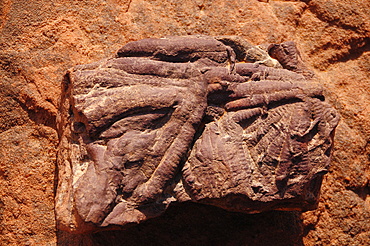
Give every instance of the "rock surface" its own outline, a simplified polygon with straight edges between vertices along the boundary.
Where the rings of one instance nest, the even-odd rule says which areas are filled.
[[[277,1],[140,1],[99,0],[87,1],[18,1],[6,0],[0,2],[0,72],[1,76],[0,105],[0,141],[2,145],[0,167],[1,196],[0,209],[0,243],[6,245],[98,245],[105,241],[130,245],[170,242],[188,242],[194,245],[198,242],[215,245],[247,245],[252,241],[256,245],[301,245],[367,245],[370,233],[369,160],[369,147],[370,125],[369,116],[370,84],[369,77],[370,51],[369,42],[370,24],[368,12],[370,5],[369,1],[349,1],[345,0]],[[196,204],[179,210],[175,207],[160,217],[138,227],[125,232],[102,232],[94,235],[74,236],[56,231],[53,205],[54,175],[56,163],[56,113],[60,107],[61,86],[66,70],[78,64],[85,64],[112,56],[124,43],[144,38],[186,34],[227,35],[239,35],[253,44],[276,43],[293,40],[298,44],[303,59],[309,68],[313,68],[329,92],[326,96],[339,112],[342,119],[337,128],[332,166],[323,181],[323,192],[317,210],[303,213],[300,221],[297,214],[278,212],[254,215],[241,215],[210,208],[201,209]],[[186,213],[177,219],[179,211]],[[45,129],[48,134],[40,133],[40,129]],[[168,228],[174,228],[168,234]]]
[[[340,116],[324,100],[321,85],[300,74],[308,74],[293,41],[270,47],[269,51],[279,58],[275,61],[265,52],[235,36],[214,38],[207,36],[174,36],[160,39],[151,38],[129,43],[118,51],[117,57],[85,65],[80,65],[71,70],[64,90],[58,130],[61,137],[58,156],[58,185],[56,201],[57,219],[61,229],[81,233],[89,229],[76,218],[102,227],[140,222],[162,214],[171,202],[192,201],[215,205],[230,211],[252,213],[274,210],[308,210],[316,208],[323,175],[327,172],[331,157],[332,141]],[[253,63],[247,63],[243,53],[255,58]],[[268,60],[273,67],[265,66]]]

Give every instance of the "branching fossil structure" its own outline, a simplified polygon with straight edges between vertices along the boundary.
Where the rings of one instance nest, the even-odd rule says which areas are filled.
[[[116,57],[85,65],[79,65],[69,71],[61,106],[59,121],[60,144],[58,161],[59,175],[56,205],[58,223],[61,229],[80,232],[95,228],[139,222],[162,214],[171,202],[190,201],[213,205],[232,211],[254,213],[269,210],[307,210],[316,208],[322,177],[327,171],[330,161],[334,130],[339,120],[337,112],[325,102],[322,88],[301,60],[298,50],[293,42],[269,45],[266,49],[252,45],[239,37],[231,36],[212,37],[204,36],[188,36],[145,39],[129,43],[118,51]]]

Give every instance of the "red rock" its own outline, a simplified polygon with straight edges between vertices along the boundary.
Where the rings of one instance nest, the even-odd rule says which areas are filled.
[[[237,37],[179,36],[157,39],[145,39],[129,43],[119,50],[117,57],[73,68],[69,73],[61,109],[58,132],[61,137],[58,155],[58,186],[56,198],[56,216],[60,229],[82,234],[90,229],[91,223],[98,227],[136,223],[161,215],[171,203],[190,201],[214,205],[230,211],[253,213],[275,210],[310,210],[316,207],[323,174],[327,172],[331,156],[333,134],[340,116],[324,101],[322,86],[299,74],[311,75],[305,67],[293,42],[272,46],[269,51],[278,57],[278,61],[266,63],[273,60],[268,54]],[[280,62],[286,69],[274,67]],[[253,57],[254,63],[244,63]]]
[[[338,245],[366,245],[369,237],[369,152],[369,81],[369,38],[370,24],[368,12],[370,5],[369,1],[271,1],[267,3],[256,1],[170,1],[103,1],[95,0],[86,2],[46,1],[17,1],[7,0],[0,3],[0,74],[1,79],[0,102],[0,140],[6,148],[0,151],[2,156],[9,156],[0,161],[1,170],[11,179],[0,173],[1,187],[1,201],[0,242],[6,245],[41,245],[46,244],[75,245],[82,240],[86,245],[101,242],[125,242],[129,244],[145,244],[177,241],[181,244],[227,244],[246,245],[251,242],[255,245],[301,245],[324,245],[332,243]],[[337,129],[332,166],[323,183],[323,193],[317,210],[303,214],[303,225],[297,220],[297,216],[289,213],[277,213],[245,216],[207,208],[191,207],[172,211],[164,220],[132,229],[126,232],[106,233],[80,237],[55,233],[52,192],[54,179],[50,165],[55,166],[56,147],[54,134],[43,138],[34,130],[46,127],[56,129],[55,120],[61,90],[60,85],[66,70],[78,64],[85,64],[112,56],[124,43],[144,38],[186,34],[227,35],[240,35],[252,44],[271,43],[280,43],[291,40],[295,41],[307,66],[313,68],[329,92],[326,96],[341,115],[342,120]],[[41,170],[46,171],[42,179],[47,180],[45,188],[35,181],[20,193],[14,188],[3,188],[10,184],[20,187],[34,179]],[[20,209],[19,217],[13,216],[15,204],[11,202],[22,194],[30,199],[16,201]],[[40,160],[40,165],[31,168],[31,172],[16,172],[36,160]],[[176,220],[177,211],[187,211]],[[43,145],[43,150],[32,147],[38,144]],[[44,201],[46,205],[38,206],[36,201]],[[13,137],[21,140],[11,145]],[[37,213],[37,220],[28,220]],[[24,147],[17,151],[17,144]]]

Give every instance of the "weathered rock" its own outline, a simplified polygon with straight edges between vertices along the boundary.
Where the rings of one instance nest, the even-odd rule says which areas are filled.
[[[281,68],[281,64],[276,60],[271,58],[267,51],[258,46],[254,46],[244,39],[239,36],[219,36],[214,38],[218,40],[231,47],[234,51],[237,59],[241,62],[253,62],[271,67]]]
[[[51,245],[56,243],[55,232],[54,208],[54,175],[56,155],[55,149],[57,145],[57,139],[56,132],[49,127],[44,126],[34,127],[30,126],[26,127],[17,126],[0,134],[0,147],[2,151],[0,155],[0,232],[1,236],[0,241],[2,245],[15,245],[14,240],[19,245],[42,245],[49,244]],[[32,193],[27,192],[28,189],[33,189]],[[18,163],[22,165],[13,164]]]
[[[274,60],[265,56],[252,63],[245,63],[245,57],[236,55],[239,51],[206,35],[157,39],[146,39],[129,43],[119,50],[117,57],[86,65],[77,66],[69,72],[70,83],[66,87],[60,122],[59,180],[56,207],[60,229],[83,232],[90,228],[85,222],[90,222],[98,226],[121,225],[145,220],[162,214],[170,203],[176,201],[183,202],[189,200],[218,206],[231,211],[253,213],[276,209],[281,210],[309,210],[316,207],[323,174],[326,173],[330,161],[333,133],[339,119],[335,110],[325,103],[321,87],[298,74],[281,68],[271,68],[261,65],[259,61]],[[297,55],[293,49],[282,61],[292,63],[289,59],[296,59]],[[233,37],[229,39],[224,36],[223,41],[240,40]],[[269,63],[275,67],[277,61]]]
[[[370,111],[369,103],[370,97],[369,67],[370,61],[369,37],[370,30],[369,1],[323,0],[299,1],[243,1],[229,0],[199,1],[160,0],[143,1],[139,0],[39,1],[6,0],[0,2],[0,140],[3,144],[0,155],[5,157],[0,162],[2,170],[6,170],[5,175],[0,174],[1,191],[0,216],[0,245],[9,245],[135,245],[172,244],[185,245],[303,245],[341,245],[367,245],[370,231],[370,198],[369,191],[370,169],[369,161]],[[194,203],[190,206],[179,204],[161,216],[124,231],[108,232],[91,235],[73,235],[56,231],[53,201],[55,155],[57,151],[54,134],[40,136],[37,132],[46,125],[50,132],[55,131],[55,116],[60,107],[58,103],[61,93],[60,85],[66,70],[78,64],[85,64],[108,57],[129,41],[152,37],[187,34],[226,35],[239,35],[255,45],[260,43],[265,51],[269,43],[281,43],[291,39],[295,41],[307,66],[315,71],[326,90],[325,96],[341,115],[341,120],[336,130],[332,164],[328,174],[324,176],[321,198],[318,209],[303,213],[301,222],[298,213],[276,211],[252,215],[228,212],[213,207]],[[206,111],[208,119],[219,114],[219,108],[208,107]]]

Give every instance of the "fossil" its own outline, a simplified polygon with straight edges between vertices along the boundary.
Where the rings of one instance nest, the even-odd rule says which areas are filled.
[[[325,102],[322,87],[312,79],[312,74],[304,65],[293,42],[270,45],[266,51],[238,37],[232,36],[211,37],[205,36],[171,37],[158,39],[152,38],[128,43],[118,51],[116,57],[85,65],[79,65],[69,71],[62,98],[58,124],[60,139],[58,158],[58,185],[56,199],[56,210],[59,229],[82,233],[104,227],[137,223],[162,214],[171,203],[189,201],[213,205],[232,211],[254,213],[269,210],[313,210],[317,204],[322,177],[327,171],[330,161],[334,131],[339,119],[337,112]]]

